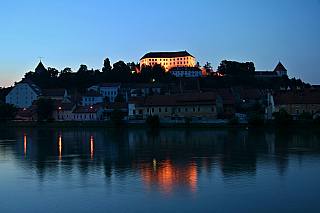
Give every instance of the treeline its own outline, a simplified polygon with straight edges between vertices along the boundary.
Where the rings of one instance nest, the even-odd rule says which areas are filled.
[[[86,88],[99,83],[110,82],[133,83],[145,83],[149,82],[170,83],[174,83],[179,84],[179,79],[169,73],[166,73],[164,68],[157,64],[152,67],[150,66],[145,66],[141,68],[141,72],[138,72],[141,64],[135,64],[134,62],[128,63],[121,61],[116,62],[111,66],[110,60],[107,57],[104,61],[103,66],[101,70],[97,69],[96,70],[90,69],[82,63],[76,72],[67,67],[60,71],[54,68],[48,67],[46,72],[44,71],[39,74],[32,71],[25,73],[25,78],[30,79],[43,89],[66,88],[71,94],[76,90],[81,93],[85,93]],[[255,71],[254,62],[239,63],[241,62],[222,60],[216,71],[226,76],[215,75],[215,73],[211,73],[204,78],[199,78],[200,88],[228,88],[237,86],[241,86],[247,88],[276,89],[282,87],[299,86],[307,88],[311,86],[303,82],[299,79],[294,78],[290,79],[286,76],[260,79],[262,78],[254,78]],[[11,87],[6,88],[0,88],[0,100],[5,101],[5,96],[10,92]],[[203,67],[209,72],[211,68],[211,65],[208,61]],[[200,67],[199,63],[196,65]]]
[[[143,67],[140,73],[137,72],[141,65],[133,63],[126,63],[122,61],[118,61],[111,66],[110,61],[107,57],[104,61],[104,64],[101,70],[89,70],[85,64],[81,64],[77,72],[73,72],[69,67],[64,68],[60,73],[57,69],[49,67],[47,70],[40,73],[30,71],[25,74],[25,78],[31,79],[34,82],[41,88],[45,89],[54,88],[65,88],[71,92],[76,90],[81,93],[84,93],[87,88],[95,84],[106,82],[138,83],[149,82],[153,82],[155,81],[163,83],[168,83],[175,82],[176,78],[169,73],[165,73],[164,68],[159,65]]]

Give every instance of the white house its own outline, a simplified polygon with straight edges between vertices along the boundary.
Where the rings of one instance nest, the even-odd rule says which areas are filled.
[[[88,88],[87,91],[93,90],[101,94],[103,98],[108,97],[110,102],[114,102],[115,98],[118,94],[121,84],[122,83],[116,82],[112,82],[110,83],[103,83],[96,85],[94,85]]]
[[[20,82],[16,84],[12,90],[10,91],[6,97],[6,103],[13,104],[17,107],[20,108],[29,108],[34,100],[37,100],[38,96],[42,96],[42,92],[41,88],[36,85],[32,80],[23,78]]]
[[[103,98],[101,94],[98,93],[93,90],[89,90],[86,94],[82,95],[82,105],[85,106],[91,106],[97,103],[99,103],[103,102]]]
[[[196,67],[172,67],[168,72],[177,77],[199,77],[203,76],[202,71],[200,68]]]

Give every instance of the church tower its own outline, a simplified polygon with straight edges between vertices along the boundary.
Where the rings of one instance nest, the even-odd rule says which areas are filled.
[[[35,73],[39,74],[44,71],[48,71],[47,70],[42,63],[40,59],[40,61],[38,65],[35,69]]]

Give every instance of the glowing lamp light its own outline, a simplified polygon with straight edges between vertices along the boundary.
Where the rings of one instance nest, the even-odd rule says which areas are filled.
[[[57,108],[60,110],[63,108],[59,107]]]
[[[151,80],[154,82],[157,80],[153,79]]]
[[[94,107],[90,106],[90,110],[91,109]]]
[[[23,108],[23,111],[26,111],[26,108]]]

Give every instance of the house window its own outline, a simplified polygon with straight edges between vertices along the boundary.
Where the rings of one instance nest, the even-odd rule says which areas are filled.
[[[178,108],[178,112],[181,112],[181,108]]]
[[[149,113],[149,108],[147,108],[147,113]]]
[[[290,107],[293,107],[293,104],[290,104]]]
[[[193,112],[195,112],[195,108],[193,108]]]
[[[312,107],[313,107],[316,105],[314,104],[309,105]]]
[[[298,109],[296,109],[296,113],[300,114],[300,110]]]
[[[142,110],[139,110],[139,114],[143,114]]]
[[[161,108],[159,108],[159,112],[161,112]]]
[[[92,101],[94,101],[94,98],[92,98]]]
[[[299,107],[299,104],[296,104],[296,107]]]
[[[214,107],[211,108],[212,112],[214,112]]]
[[[198,108],[198,111],[200,111],[200,108]]]
[[[169,109],[165,108],[165,112],[168,112],[168,110]]]
[[[154,112],[154,108],[152,108],[152,112]]]
[[[312,116],[315,112],[315,110],[311,110],[311,111]]]
[[[302,109],[302,113],[306,113],[306,110],[304,109]]]
[[[185,108],[186,113],[188,110],[188,108]]]
[[[282,104],[282,107],[286,107],[285,103],[283,106]]]

